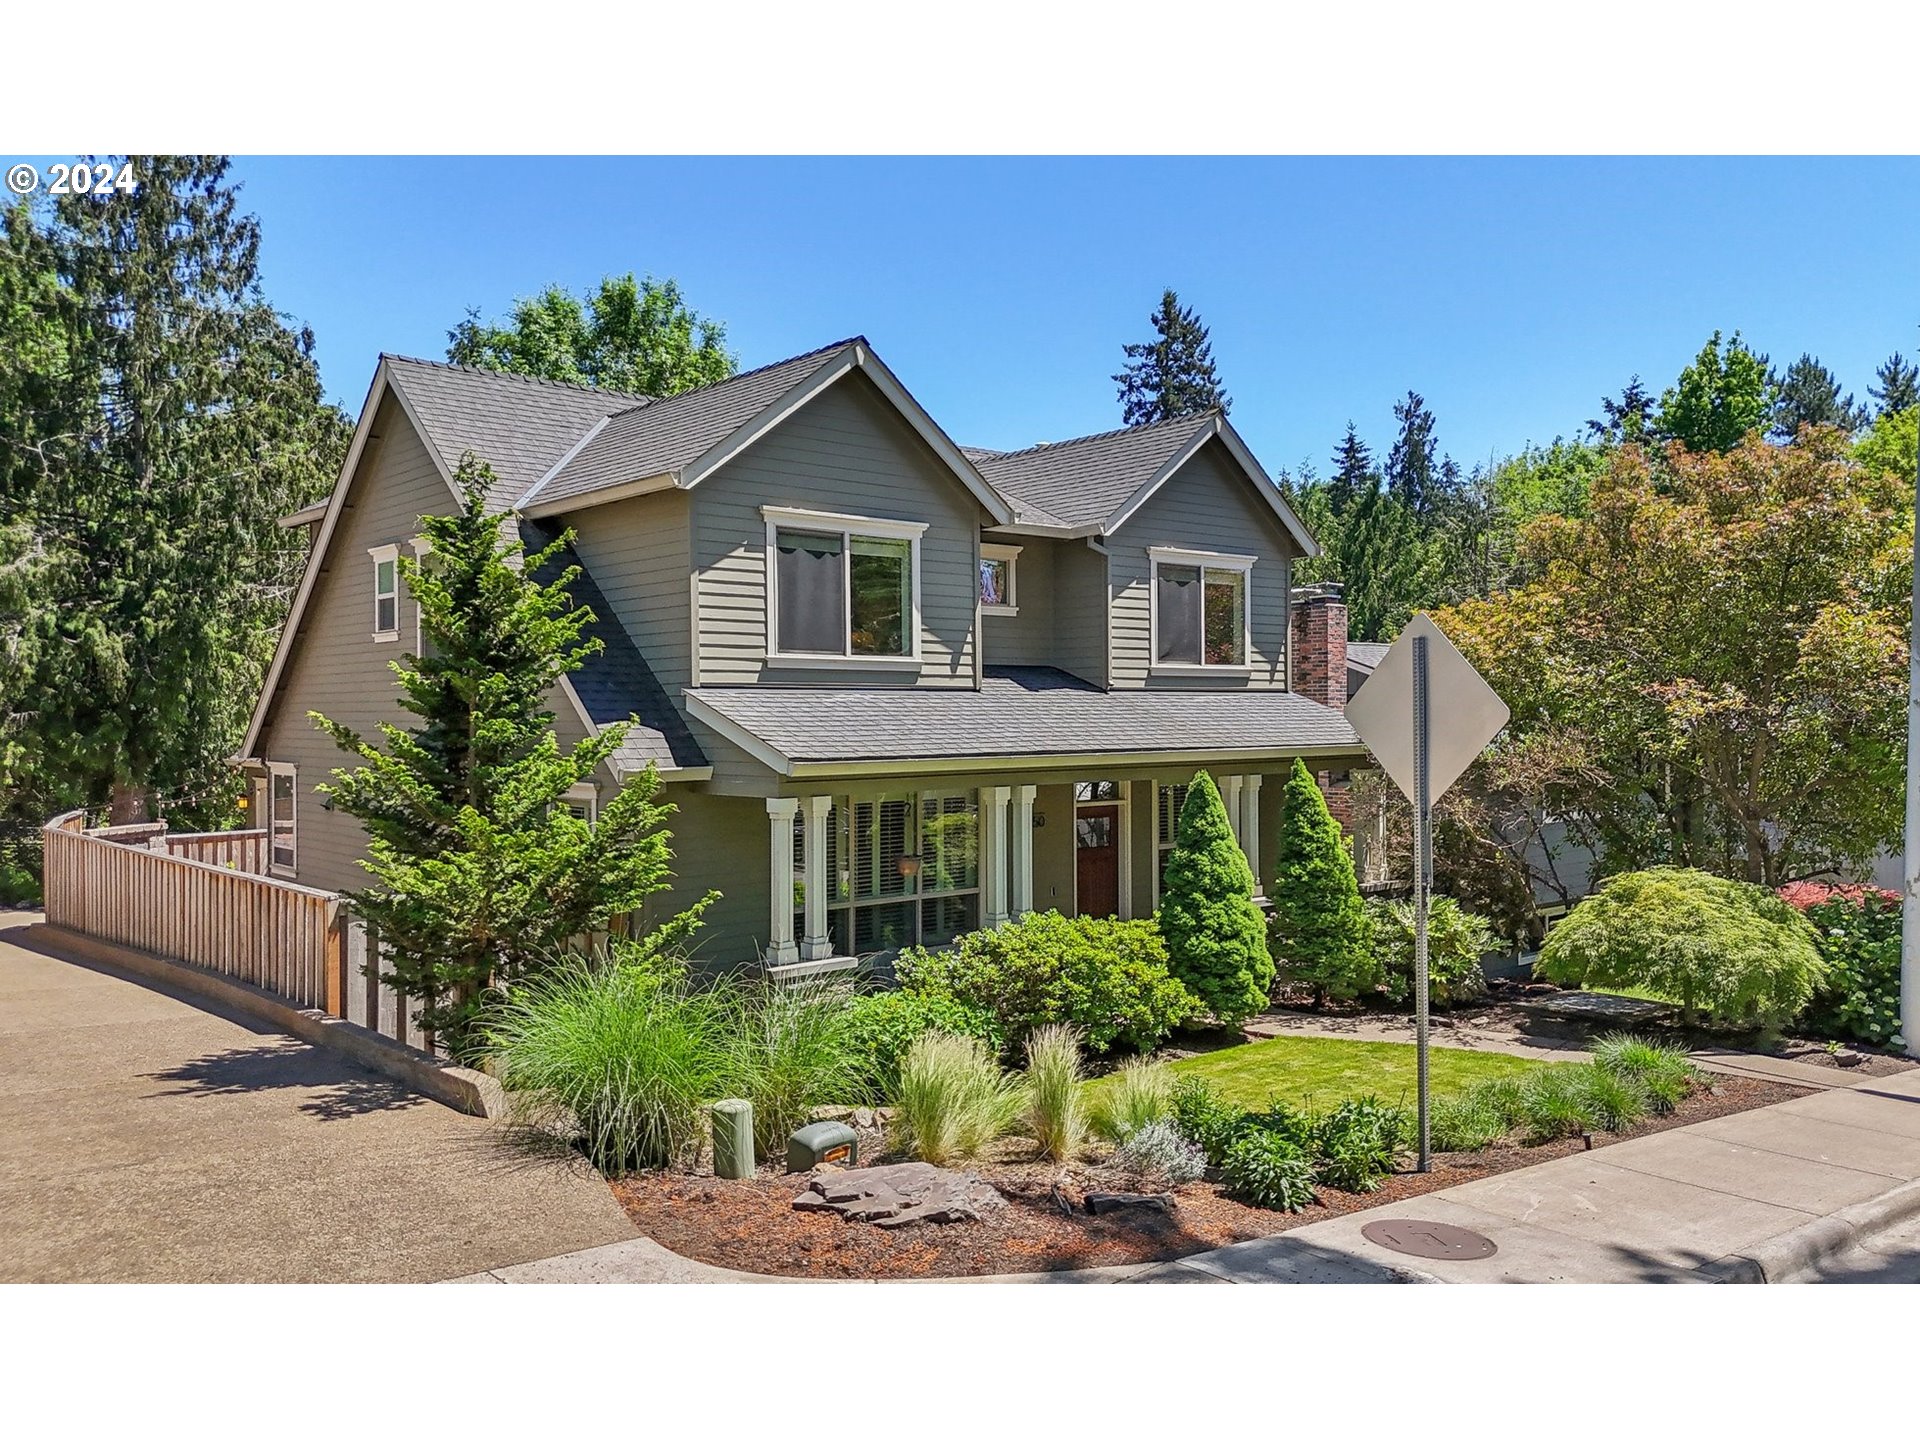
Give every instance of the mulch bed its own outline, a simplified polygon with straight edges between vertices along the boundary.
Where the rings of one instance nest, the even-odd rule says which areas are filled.
[[[1226,1198],[1215,1183],[1200,1181],[1178,1188],[1172,1215],[1133,1211],[1091,1217],[1078,1207],[1087,1191],[1149,1192],[1157,1187],[1095,1163],[1058,1167],[1022,1161],[1027,1142],[1008,1141],[982,1163],[959,1167],[992,1183],[1008,1201],[974,1221],[888,1231],[821,1213],[795,1212],[790,1206],[810,1178],[766,1168],[752,1181],[722,1181],[710,1175],[643,1172],[610,1183],[615,1196],[642,1233],[683,1256],[722,1267],[778,1276],[839,1279],[913,1279],[1053,1271],[1166,1260],[1290,1229],[1588,1149],[1578,1138],[1537,1146],[1508,1143],[1473,1154],[1435,1156],[1431,1173],[1399,1173],[1370,1195],[1320,1189],[1319,1203],[1293,1215],[1252,1208]],[[1594,1150],[1624,1139],[1769,1105],[1807,1093],[1797,1088],[1734,1077],[1716,1077],[1710,1090],[1694,1095],[1673,1114],[1644,1123],[1626,1134],[1592,1136]]]

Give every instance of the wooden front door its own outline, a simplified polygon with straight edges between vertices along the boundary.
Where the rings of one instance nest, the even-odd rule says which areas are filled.
[[[1117,804],[1077,807],[1075,821],[1076,867],[1076,907],[1079,914],[1099,918],[1113,917],[1118,914],[1121,853],[1120,808]]]

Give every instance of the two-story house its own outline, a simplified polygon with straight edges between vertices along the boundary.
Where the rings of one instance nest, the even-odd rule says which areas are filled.
[[[420,518],[457,504],[450,476],[468,451],[487,461],[530,546],[567,529],[604,650],[562,684],[553,704],[563,741],[632,716],[638,722],[596,786],[574,797],[584,815],[627,776],[655,763],[678,813],[672,824],[678,892],[722,891],[701,947],[706,963],[834,968],[859,955],[947,939],[1037,908],[1126,917],[1152,913],[1184,786],[1201,767],[1214,774],[1258,877],[1270,879],[1280,776],[1296,755],[1336,770],[1364,755],[1343,715],[1345,618],[1336,596],[1290,607],[1290,566],[1316,546],[1229,422],[1216,413],[1004,453],[957,446],[859,337],[660,401],[396,357],[381,359],[341,476],[327,504],[289,520],[313,526],[311,557],[241,753],[272,836],[272,871],[329,890],[361,884],[362,831],[314,793],[344,758],[306,717],[316,709],[362,729],[400,717],[387,661],[420,642],[395,561],[421,536]]]

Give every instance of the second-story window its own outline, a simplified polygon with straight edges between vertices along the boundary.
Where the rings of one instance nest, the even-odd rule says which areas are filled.
[[[1246,668],[1250,622],[1248,578],[1255,557],[1216,554],[1155,547],[1151,552],[1153,666],[1164,669]]]
[[[1004,614],[1017,614],[1017,590],[1016,563],[1021,547],[1007,545],[983,543],[980,548],[979,573],[979,601],[983,611]]]
[[[374,579],[374,640],[379,641],[397,641],[399,632],[399,606],[397,561],[399,548],[393,544],[370,549],[368,553],[373,563]]]
[[[770,658],[858,664],[913,660],[918,655],[919,539],[926,525],[769,508],[763,512],[768,524]]]

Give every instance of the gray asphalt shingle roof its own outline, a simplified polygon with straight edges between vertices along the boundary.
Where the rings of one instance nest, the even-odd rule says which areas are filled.
[[[1343,713],[1285,691],[1104,691],[1054,668],[988,665],[981,690],[792,688],[696,688],[686,693],[794,762],[806,763],[1083,754],[1120,755],[1194,751],[1362,748]]]
[[[1371,672],[1376,667],[1391,647],[1386,643],[1362,642],[1348,641],[1346,649],[1348,664]]]
[[[966,452],[989,483],[1016,504],[1021,522],[1075,526],[1102,524],[1144,486],[1202,429],[1213,426],[1215,411],[1200,415],[1058,442],[1009,453],[975,450]]]
[[[398,387],[449,471],[455,470],[468,449],[490,465],[499,483],[492,498],[497,508],[512,508],[600,418],[647,403],[638,397],[504,373],[385,354],[391,383]]]

